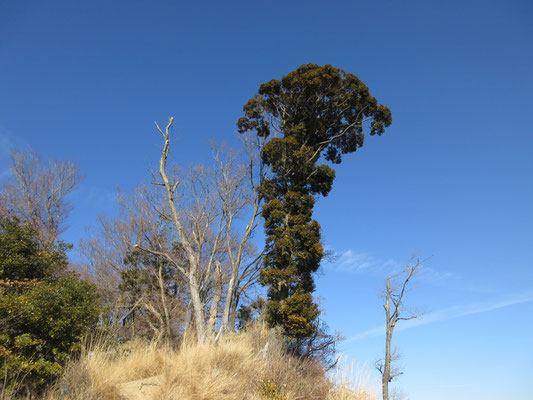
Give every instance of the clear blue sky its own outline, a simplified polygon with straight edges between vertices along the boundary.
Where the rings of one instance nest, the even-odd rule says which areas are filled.
[[[317,203],[316,216],[322,225],[325,244],[341,256],[334,265],[325,265],[317,285],[328,324],[348,338],[342,348],[350,358],[370,366],[383,352],[383,313],[378,296],[385,276],[415,254],[432,257],[407,298],[410,305],[428,310],[424,319],[397,332],[394,341],[404,355],[405,374],[396,384],[414,400],[439,399],[528,400],[533,390],[527,384],[533,372],[533,156],[533,3],[527,0],[496,1],[419,1],[235,2],[93,1],[0,1],[0,173],[5,177],[8,148],[31,146],[46,157],[74,159],[87,179],[71,197],[76,207],[64,239],[76,243],[99,213],[113,213],[116,185],[129,188],[147,177],[147,169],[157,161],[161,138],[154,132],[153,121],[176,115],[176,138],[173,159],[185,164],[209,158],[208,139],[213,138],[236,143],[235,124],[245,102],[256,92],[260,83],[284,75],[304,63],[331,64],[360,76],[380,102],[392,108],[393,124],[384,136],[370,138],[358,153],[343,158],[331,195]]]

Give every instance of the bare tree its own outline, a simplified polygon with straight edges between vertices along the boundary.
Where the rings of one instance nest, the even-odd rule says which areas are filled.
[[[166,257],[145,252],[134,248],[135,244],[161,251],[169,248],[171,253],[173,238],[164,222],[159,219],[157,197],[150,190],[149,186],[141,185],[131,194],[120,191],[118,196],[119,204],[119,213],[115,218],[99,217],[99,227],[91,233],[92,237],[81,242],[80,247],[87,261],[87,275],[99,288],[108,310],[105,321],[111,325],[118,336],[129,337],[136,335],[150,336],[155,339],[163,337],[173,337],[181,332],[187,320],[186,306],[189,301],[187,285],[173,264],[169,263]],[[179,249],[175,249],[173,256],[176,260],[180,259]]]
[[[383,305],[386,316],[386,335],[385,358],[376,362],[376,367],[382,376],[382,392],[383,400],[389,400],[389,383],[396,377],[404,373],[400,369],[391,364],[400,358],[398,351],[391,351],[391,344],[393,333],[398,321],[414,319],[421,317],[422,313],[404,313],[404,296],[406,292],[408,284],[417,273],[421,264],[427,260],[421,260],[417,259],[410,262],[399,272],[388,277],[385,282],[384,304]]]
[[[220,151],[216,151],[214,155],[216,163],[215,183],[218,194],[221,200],[222,211],[224,220],[225,249],[230,267],[230,273],[222,317],[220,333],[234,328],[235,314],[240,296],[257,277],[258,273],[258,264],[263,254],[248,260],[246,265],[242,265],[246,254],[250,252],[250,245],[249,241],[258,223],[260,201],[260,197],[255,184],[253,162],[253,150],[249,146],[250,166],[236,162],[235,154],[229,153],[227,157],[223,158]],[[233,231],[235,219],[239,217],[240,213],[248,208],[250,217],[243,233],[239,236]]]
[[[390,366],[388,375],[389,375],[388,381],[389,383],[395,379],[403,374],[402,367],[398,366],[398,362],[402,357],[402,355],[397,348],[394,348],[390,355]],[[385,372],[385,365],[386,357],[380,359],[375,362],[375,367],[380,373],[383,376]]]
[[[199,341],[219,337],[225,332],[234,330],[236,314],[239,302],[257,281],[262,254],[255,249],[250,240],[259,222],[260,197],[257,191],[263,172],[258,150],[262,145],[261,141],[251,137],[245,143],[245,152],[235,153],[213,148],[214,166],[196,165],[183,169],[167,162],[170,149],[170,134],[173,118],[164,129],[155,124],[164,141],[158,171],[152,175],[152,185],[139,185],[133,194],[121,192],[119,196],[119,215],[112,219],[101,218],[98,238],[85,241],[82,245],[88,260],[91,273],[108,298],[112,311],[109,317],[111,322],[123,321],[132,329],[145,329],[147,325],[155,337],[174,335],[185,328],[194,331]],[[143,286],[134,286],[127,291],[122,290],[135,274],[144,276]],[[168,273],[171,268],[176,276],[169,278]],[[191,313],[183,318],[183,311]]]
[[[54,243],[65,228],[64,223],[72,208],[66,197],[82,181],[77,167],[73,162],[52,160],[44,162],[36,152],[30,150],[24,152],[12,151],[10,155],[12,177],[3,186],[0,201],[2,212],[11,214],[31,223],[38,232],[40,241],[43,246],[48,246]]]
[[[238,163],[238,157],[231,153],[225,156],[219,151],[214,152],[215,168],[196,166],[184,172],[167,164],[170,147],[170,130],[175,119],[171,117],[165,128],[161,129],[156,122],[156,127],[164,140],[158,173],[153,183],[162,190],[152,204],[156,204],[159,220],[167,223],[172,237],[181,250],[180,257],[176,258],[175,245],[155,247],[138,242],[133,246],[137,249],[166,258],[186,280],[191,303],[192,323],[199,341],[214,337],[219,308],[223,305],[219,334],[232,329],[239,297],[256,279],[260,257],[255,253],[250,241],[258,222],[260,199],[255,181],[260,181],[263,173],[254,156],[256,152],[253,146],[248,146],[248,164]],[[244,229],[239,229],[244,215],[246,216]],[[254,169],[260,172],[254,175]]]

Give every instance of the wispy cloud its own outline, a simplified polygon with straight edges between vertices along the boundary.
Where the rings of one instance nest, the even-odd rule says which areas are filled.
[[[333,254],[330,260],[325,266],[327,269],[338,272],[357,274],[365,274],[375,276],[381,279],[399,272],[403,269],[409,260],[405,260],[403,263],[393,258],[382,259],[365,252],[361,252],[350,249],[340,252],[336,251],[330,246],[326,246],[326,250]],[[427,260],[420,267],[417,276],[417,280],[425,283],[441,285],[453,279],[457,280],[458,276],[449,270],[439,270],[430,266]]]
[[[488,312],[519,304],[533,302],[533,289],[528,291],[519,293],[512,294],[485,302],[481,302],[447,308],[426,314],[420,318],[406,321],[402,324],[397,326],[396,331],[401,331],[429,324],[453,319],[470,315]],[[363,339],[383,335],[385,332],[385,327],[379,326],[365,331],[349,338],[343,343],[346,344]]]
[[[370,274],[383,277],[400,272],[405,265],[394,258],[382,259],[376,257],[371,254],[350,249],[339,252],[330,247],[326,246],[326,249],[333,254],[332,260],[325,266],[333,271],[349,273],[361,273]],[[427,282],[433,283],[445,281],[457,277],[451,271],[440,271],[424,263],[420,267],[418,275],[418,279]]]
[[[360,252],[349,249],[338,253],[331,248],[325,247],[328,250],[334,253],[333,259],[334,260],[327,264],[327,268],[338,271],[355,273],[365,271],[388,271],[396,269],[400,267],[400,263],[393,259],[381,260],[365,252]]]
[[[422,264],[419,269],[418,278],[423,281],[433,283],[445,281],[449,280],[453,278],[457,278],[457,275],[453,273],[448,270],[444,271],[441,271],[429,266],[426,264]]]

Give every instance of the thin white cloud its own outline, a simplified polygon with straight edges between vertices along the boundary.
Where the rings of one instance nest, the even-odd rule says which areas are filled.
[[[384,261],[378,259],[370,254],[349,249],[341,252],[335,252],[333,249],[326,247],[326,249],[332,251],[334,255],[333,258],[334,260],[327,264],[327,268],[337,271],[342,272],[358,273],[364,271],[380,271],[397,269],[400,265],[397,261],[390,259]]]
[[[533,301],[533,290],[530,291],[508,295],[504,297],[487,302],[481,302],[460,306],[456,306],[429,313],[417,319],[408,320],[397,326],[396,331],[401,331],[429,324],[453,319],[470,315],[488,312],[519,304],[527,303]],[[371,337],[380,336],[385,333],[385,328],[382,326],[370,329],[348,338],[343,344],[346,344],[366,338]]]
[[[368,253],[360,252],[350,249],[340,252],[336,252],[331,246],[326,246],[326,250],[334,254],[326,265],[326,268],[338,272],[358,274],[364,273],[384,277],[400,272],[406,264],[391,258],[384,260],[376,257]],[[456,275],[448,270],[446,271],[440,271],[424,263],[420,268],[416,278],[427,283],[440,283],[456,277]]]
[[[380,327],[376,327],[365,331],[359,334],[352,336],[348,338],[342,342],[343,345],[369,337],[381,336],[381,335],[385,334],[385,327],[381,326]]]
[[[449,271],[440,271],[434,268],[429,266],[426,264],[422,264],[419,269],[418,278],[423,281],[433,283],[439,282],[446,281],[453,278],[457,278],[457,275]]]

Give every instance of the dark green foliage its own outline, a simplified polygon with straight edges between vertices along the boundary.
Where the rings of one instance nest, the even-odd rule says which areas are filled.
[[[241,304],[237,312],[237,324],[239,331],[243,330],[249,325],[256,322],[264,313],[266,302],[264,298],[258,296],[255,301],[254,301],[248,305]]]
[[[121,291],[128,292],[136,299],[143,294],[159,291],[158,282],[155,281],[156,277],[161,269],[161,276],[168,291],[173,291],[174,293],[178,290],[176,280],[177,272],[174,266],[164,257],[138,250],[128,251],[128,253],[124,259],[124,264],[127,268],[121,271],[122,282],[118,285]]]
[[[63,365],[69,355],[80,350],[82,336],[92,327],[96,325],[100,311],[96,291],[93,285],[81,280],[72,272],[56,280],[35,283],[32,287],[21,294],[0,289],[0,319],[9,320],[9,328],[0,338],[0,359],[6,368],[0,372],[1,379],[24,375],[25,385],[42,385],[61,375]]]
[[[0,218],[0,280],[42,279],[48,276],[51,276],[65,270],[67,266],[67,259],[65,253],[70,246],[61,243],[54,248],[43,250],[37,239],[36,232],[29,224],[22,223],[16,218]]]
[[[167,325],[172,325],[173,320],[177,319],[185,306],[182,300],[182,293],[185,282],[174,266],[164,257],[135,249],[128,252],[123,261],[124,267],[120,274],[121,282],[118,287],[128,305],[130,311],[125,319],[121,321],[123,327],[128,327],[137,335],[153,338],[155,328],[164,331]],[[170,313],[169,317],[170,321],[166,321],[166,316],[162,307],[162,294]],[[161,320],[155,316],[153,310],[159,311]],[[151,311],[146,308],[147,303],[154,309]],[[142,297],[143,301],[139,305],[138,302]],[[127,336],[127,331],[121,333]]]
[[[38,391],[45,384],[60,376],[65,362],[68,356],[80,350],[82,337],[96,325],[101,310],[95,286],[81,279],[73,272],[60,272],[65,270],[66,264],[65,246],[56,246],[46,250],[37,244],[35,230],[11,218],[0,222],[0,263],[3,267],[0,283],[0,323],[2,330],[0,337],[0,379],[10,386],[21,381],[27,390]]]
[[[313,273],[317,271],[324,253],[321,243],[320,224],[311,218],[316,195],[327,196],[332,187],[336,172],[326,164],[317,164],[321,157],[335,164],[340,163],[342,155],[353,152],[363,145],[365,128],[372,135],[381,135],[391,122],[391,111],[371,96],[367,87],[355,76],[328,65],[322,66],[307,63],[279,80],[272,80],[260,86],[259,93],[243,107],[245,116],[239,119],[237,125],[241,134],[250,131],[267,140],[262,150],[262,162],[271,169],[271,175],[261,183],[260,192],[265,202],[262,213],[265,220],[266,250],[263,269],[260,278],[262,284],[269,287],[266,319],[272,325],[281,325],[290,339],[297,341],[312,335],[317,331],[316,321],[319,311],[311,296],[314,289]]]

